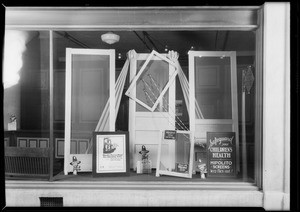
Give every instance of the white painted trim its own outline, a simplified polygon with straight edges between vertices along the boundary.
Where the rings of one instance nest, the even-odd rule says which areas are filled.
[[[135,101],[142,105],[144,107],[148,109],[149,111],[154,112],[157,106],[175,79],[178,73],[177,70],[173,71],[172,70],[172,74],[171,78],[169,75],[169,79],[168,82],[164,87],[160,94],[152,106],[152,107],[149,106],[143,102],[136,98],[136,95],[132,95],[132,91],[135,90],[137,81],[145,70],[146,67],[151,60],[161,60],[165,61],[169,63],[169,66],[172,65],[175,67],[176,67],[175,63],[167,58],[168,57],[164,56],[166,54],[160,54],[154,50],[148,55],[148,56],[142,67],[141,67],[139,71],[133,79],[129,87],[125,93],[125,95],[129,96],[131,98]],[[140,56],[143,58],[145,56],[144,54]]]
[[[187,178],[191,178],[190,174],[181,173],[169,171],[161,170],[158,171],[159,175],[166,175],[178,177]]]
[[[290,160],[289,162],[290,152],[289,124],[290,120],[290,90],[290,83],[289,79],[290,73],[289,61],[290,57],[289,52],[290,47],[289,38],[290,14],[290,2],[273,3],[265,3],[264,8],[264,25],[263,48],[263,75],[263,131],[263,189],[265,198],[264,201],[264,208],[267,210],[283,210],[284,207],[289,209],[289,205],[283,204],[284,198],[289,196]]]
[[[189,207],[194,206],[219,207],[263,207],[263,192],[257,191],[255,187],[245,183],[209,183],[205,182],[201,183],[179,182],[146,182],[114,181],[66,182],[55,181],[50,183],[48,182],[29,182],[23,181],[19,182],[13,181],[6,182],[6,206],[22,207],[31,206],[40,207],[39,197],[63,197],[64,207],[72,206],[76,207],[85,206],[87,207],[114,206],[184,206]]]
[[[136,102],[130,98],[129,99],[129,116],[127,116],[131,118],[128,118],[128,129],[130,133],[129,139],[130,151],[130,167],[135,167],[134,161],[137,161],[135,157],[136,157],[134,153],[135,147],[135,138],[134,134],[136,129],[136,121],[135,117],[136,111]],[[130,83],[133,81],[135,74],[136,76],[137,62],[137,56],[136,51],[134,55],[130,60],[130,68],[129,81]],[[136,96],[136,92],[135,89],[134,89],[131,94],[134,98]]]
[[[142,25],[128,25],[70,25],[24,25],[6,25],[4,30],[51,30],[56,31],[63,30],[72,31],[85,30],[89,31],[102,30],[112,30],[116,31],[121,30],[140,30],[144,29],[151,30],[161,30],[162,28],[166,30],[194,30],[195,28],[203,30],[217,30],[246,31],[255,30],[257,27],[257,25],[216,25],[212,26],[210,25],[195,24],[191,25],[146,25],[148,26]]]
[[[237,54],[233,51],[197,51],[191,50],[187,53],[193,57],[202,56],[209,56],[222,57],[220,56],[230,57],[234,56]]]
[[[80,181],[69,181],[59,180],[51,182],[47,181],[25,180],[27,181],[17,180],[10,180],[5,182],[7,188],[18,188],[22,189],[29,188],[39,188],[41,189],[50,187],[54,185],[61,188],[66,187],[72,188],[72,186],[76,187],[77,186],[85,186],[90,187],[94,186],[100,188],[104,188],[108,186],[117,187],[121,188],[122,187],[126,187],[130,188],[130,186],[138,187],[143,188],[150,187],[151,185],[155,186],[159,185],[162,186],[162,189],[171,188],[171,186],[177,185],[181,187],[193,187],[196,189],[202,189],[206,187],[206,186],[216,190],[220,187],[230,189],[230,187],[237,185],[238,190],[248,190],[244,187],[250,188],[248,189],[257,191],[259,189],[255,185],[255,183],[239,181],[233,182],[218,182],[196,181],[149,181],[145,182],[137,181],[127,181],[119,180],[113,181],[105,179],[96,181],[94,180],[88,181],[84,180]]]
[[[189,108],[190,131],[196,132],[195,131],[196,122],[195,111],[195,103],[194,105],[195,99],[195,67],[194,60],[195,54],[194,56],[194,51],[189,51],[188,59],[189,75],[189,103],[190,101]]]
[[[231,119],[195,119],[195,123],[198,124],[222,124],[226,125],[227,124],[232,124],[230,125],[234,124],[234,121]]]
[[[290,119],[291,115],[290,108],[290,71],[286,71],[284,75],[285,90],[284,95],[285,96],[284,115],[285,118],[284,123],[285,127],[284,132],[285,136],[285,140],[284,155],[285,153],[284,162],[285,160],[284,169],[284,194],[285,192],[284,199],[284,204],[283,209],[285,210],[289,210],[290,208],[290,153],[291,149],[290,144]],[[290,9],[289,5],[286,4],[284,10],[285,8],[285,47],[284,51],[285,57],[285,70],[290,70],[290,26],[289,22],[290,16]]]
[[[91,11],[96,10],[118,10],[138,10],[138,11],[158,9],[163,10],[199,10],[204,9],[221,10],[219,9],[226,10],[243,10],[258,9],[261,7],[259,6],[163,6],[155,7],[157,6],[141,7],[136,6],[126,7],[105,7],[107,6],[101,7],[71,7],[73,8],[67,7],[16,7],[6,6],[4,7],[8,10],[13,10],[17,11],[17,10],[21,11],[32,10],[42,10],[46,11],[51,10],[91,10]]]
[[[137,117],[150,117],[159,118],[163,118],[169,115],[167,114],[170,112],[155,112],[150,114],[152,115],[149,115],[149,112],[138,112],[134,115]],[[169,104],[170,106],[170,103]]]
[[[159,170],[161,158],[161,151],[162,145],[163,133],[165,132],[161,131],[160,130],[160,135],[162,139],[158,142],[158,150],[157,157],[156,172],[156,177],[159,177],[160,175],[160,170]]]
[[[116,111],[115,105],[116,101],[115,92],[115,49],[112,49],[108,52],[110,56],[110,65],[109,69],[110,77],[110,87],[109,96],[110,94],[109,101],[110,114],[109,117],[109,130],[111,131],[115,131]]]
[[[184,29],[221,30],[254,30],[257,26],[255,17],[259,7],[167,7],[131,7],[120,9],[121,8],[97,7],[55,8],[51,7],[41,8],[35,8],[31,7],[19,8],[7,7],[6,14],[6,28],[13,29],[13,28],[34,29],[70,30],[79,29],[91,30],[100,29],[105,30],[144,29],[153,30],[165,29],[170,30],[177,29],[181,30]],[[164,21],[167,16],[169,21]]]
[[[65,96],[65,137],[64,135],[65,140],[64,155],[65,156],[64,163],[64,174],[68,176],[69,164],[70,164],[69,157],[65,157],[70,154],[70,150],[71,146],[70,147],[71,137],[71,102],[72,86],[72,82],[71,84],[72,78],[71,64],[72,58],[71,48],[66,48],[66,75],[65,80],[66,78],[65,91],[66,95]]]
[[[109,55],[115,51],[114,49],[92,49],[70,48],[71,50],[71,54],[82,55]]]

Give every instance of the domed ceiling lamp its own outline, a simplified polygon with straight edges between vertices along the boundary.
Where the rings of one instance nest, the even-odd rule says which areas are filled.
[[[113,44],[119,41],[120,37],[119,35],[113,33],[113,32],[109,32],[101,35],[101,40],[106,43],[111,44]]]

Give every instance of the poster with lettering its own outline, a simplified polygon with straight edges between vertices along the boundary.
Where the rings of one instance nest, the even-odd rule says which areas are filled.
[[[97,135],[96,139],[97,143],[97,161],[96,172],[99,173],[124,172],[126,172],[126,144],[125,139],[126,139],[125,135]]]
[[[208,161],[207,170],[208,168],[207,175],[209,177],[236,177],[236,150],[235,145],[236,141],[235,132],[207,132],[207,151]]]

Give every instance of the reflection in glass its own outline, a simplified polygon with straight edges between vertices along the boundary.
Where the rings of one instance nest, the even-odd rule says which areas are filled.
[[[54,100],[53,104],[54,110],[54,130],[60,130],[64,133],[65,110],[65,84],[66,78],[65,80],[66,70],[65,71],[66,64],[66,48],[84,48],[75,42],[72,42],[68,36],[66,36],[65,32],[59,31],[53,31],[53,57],[54,87]]]
[[[16,119],[17,123],[16,130],[31,130],[35,132],[43,134],[40,138],[47,138],[50,134],[44,132],[49,130],[49,46],[49,32],[45,31],[28,31],[6,30],[5,33],[5,52],[3,72],[4,92],[4,114],[4,129],[7,130],[10,119],[13,115]],[[28,147],[31,145],[28,141]]]

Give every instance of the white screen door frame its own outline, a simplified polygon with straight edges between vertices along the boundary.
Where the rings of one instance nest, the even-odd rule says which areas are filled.
[[[205,119],[205,113],[204,115],[204,119],[200,119],[196,117],[195,112],[195,104],[189,104],[190,126],[190,130],[195,132],[195,140],[201,143],[206,142],[206,132],[211,131],[219,130],[226,131],[231,131],[236,133],[236,167],[238,172],[240,170],[239,161],[239,140],[238,119],[238,115],[237,82],[236,59],[236,51],[189,51],[189,87],[190,91],[189,94],[190,102],[196,102],[195,95],[195,57],[230,57],[230,69],[231,91],[231,109],[232,119]],[[200,106],[201,103],[198,102]]]
[[[130,167],[136,169],[136,162],[141,159],[139,153],[141,146],[144,145],[150,150],[149,155],[149,159],[152,160],[152,168],[156,168],[156,162],[158,150],[158,145],[161,138],[161,130],[175,130],[175,86],[176,80],[174,78],[172,83],[169,84],[168,93],[168,112],[152,112],[149,110],[141,112],[136,111],[136,104],[139,104],[131,98],[129,98],[129,116],[130,148],[130,160],[131,162]],[[150,54],[137,54],[130,60],[130,82],[132,83],[137,74],[137,60],[144,60],[146,61]],[[174,76],[174,73],[177,71],[173,64],[169,63],[168,68],[169,66],[169,82]],[[168,147],[164,147],[169,151],[170,155],[174,155],[174,162],[175,160],[175,145],[169,145]],[[159,60],[163,61],[162,58],[158,57],[154,55],[150,60]],[[136,89],[132,89],[130,95],[135,98],[136,94]],[[160,54],[164,56],[167,56],[167,54]],[[157,106],[159,109],[160,105]]]
[[[71,155],[70,151],[71,143],[71,124],[72,102],[72,55],[97,55],[102,56],[106,55],[109,56],[109,131],[115,131],[115,49],[84,49],[66,48],[66,70],[65,105],[65,134],[64,157],[64,174],[67,175],[68,173],[73,171],[70,162],[72,162],[72,158],[74,154]],[[81,171],[92,171],[92,154],[77,154],[77,159],[82,161],[81,166]]]

